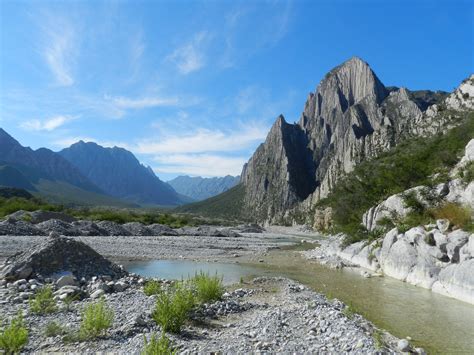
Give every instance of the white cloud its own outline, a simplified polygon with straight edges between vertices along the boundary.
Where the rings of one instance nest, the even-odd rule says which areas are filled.
[[[159,139],[146,139],[137,143],[136,150],[138,153],[147,154],[180,153],[228,152],[251,148],[257,142],[262,141],[266,136],[268,129],[260,126],[249,125],[238,131],[225,132],[221,130],[200,129],[190,134],[178,135],[169,135]]]
[[[153,107],[172,106],[177,106],[180,102],[179,98],[175,97],[160,97],[158,96],[152,97],[135,98],[123,97],[121,96],[117,97],[105,96],[105,99],[112,102],[116,107],[123,109],[140,109]]]
[[[240,175],[243,164],[247,161],[247,157],[229,157],[220,155],[202,154],[173,154],[169,155],[160,155],[155,157],[154,160],[159,163],[159,167],[155,169],[157,173],[177,173],[201,176],[213,176]]]
[[[66,115],[55,116],[44,120],[35,119],[23,122],[20,125],[20,127],[26,130],[33,131],[52,131],[75,119],[77,117]]]
[[[205,64],[205,56],[203,47],[210,38],[209,32],[205,31],[201,31],[194,36],[193,39],[184,45],[174,50],[166,59],[174,62],[180,73],[185,75],[198,70],[202,68]]]
[[[44,37],[43,46],[41,51],[44,58],[58,85],[63,86],[70,86],[74,84],[74,78],[72,73],[72,69],[77,53],[77,40],[75,30],[71,23],[57,16],[45,15],[45,19],[41,25]]]

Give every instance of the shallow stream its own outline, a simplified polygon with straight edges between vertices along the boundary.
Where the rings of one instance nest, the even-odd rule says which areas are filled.
[[[187,278],[200,271],[222,275],[226,284],[239,282],[241,277],[246,278],[257,276],[284,276],[298,281],[331,298],[335,297],[343,301],[379,327],[387,330],[397,337],[411,337],[413,343],[426,349],[429,353],[452,354],[474,354],[474,306],[386,277],[363,278],[360,274],[360,270],[354,269],[333,270],[302,258],[299,254],[286,248],[271,251],[263,258],[263,262],[233,263],[196,262],[184,260],[159,260],[148,262],[135,262],[125,265],[128,270],[142,275],[173,279]],[[302,248],[300,243],[295,249]]]

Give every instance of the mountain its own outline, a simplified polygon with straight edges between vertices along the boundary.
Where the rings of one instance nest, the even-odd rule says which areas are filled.
[[[146,167],[140,163],[132,153],[122,148],[117,147],[109,148],[105,148],[95,143],[80,141],[59,152],[62,157],[76,166],[82,174],[108,194],[125,200],[140,204],[169,205],[177,205],[182,203],[182,199],[176,191],[169,185],[159,179],[154,173],[150,167]]]
[[[22,188],[42,196],[51,201],[67,204],[119,206],[125,207],[132,205],[106,195],[103,191],[86,177],[75,167],[65,159],[49,149],[41,148],[35,151],[28,147],[24,147],[0,127],[0,185],[9,187]]]
[[[239,183],[240,177],[228,175],[224,177],[205,178],[201,177],[179,176],[167,182],[179,193],[189,197],[196,201],[203,200],[215,196],[228,190]]]
[[[474,80],[469,78],[452,94],[439,91],[411,91],[405,88],[386,87],[365,61],[354,57],[331,70],[322,80],[314,92],[308,96],[298,123],[289,125],[281,114],[270,130],[264,143],[260,145],[244,167],[241,176],[241,183],[243,187],[239,189],[243,203],[240,211],[241,217],[260,222],[279,223],[292,223],[292,215],[314,213],[314,207],[318,201],[328,196],[340,179],[352,171],[356,165],[366,160],[372,159],[396,146],[403,141],[416,137],[431,136],[455,126],[459,120],[458,112],[473,109],[474,96],[471,84]],[[188,210],[198,214],[205,210],[206,200],[199,205],[189,205]],[[226,205],[217,206],[213,199],[213,211],[226,210]]]

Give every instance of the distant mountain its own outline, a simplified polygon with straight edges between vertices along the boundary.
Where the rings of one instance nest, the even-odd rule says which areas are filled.
[[[78,168],[82,174],[108,194],[129,201],[140,204],[173,205],[178,205],[184,202],[177,192],[169,185],[159,179],[154,173],[150,167],[146,167],[140,163],[132,153],[122,148],[116,147],[110,148],[106,148],[91,142],[87,143],[80,141],[59,152],[59,154]]]
[[[21,188],[40,195],[51,201],[67,204],[119,206],[130,206],[132,205],[106,195],[98,186],[93,183],[68,161],[56,153],[48,149],[42,148],[34,150],[28,147],[24,147],[0,127],[0,185],[8,187]]]
[[[197,201],[203,200],[217,195],[228,190],[238,184],[240,180],[240,176],[232,176],[228,175],[224,177],[205,178],[199,177],[179,176],[172,180],[168,181],[168,184],[172,186],[178,193],[189,197]]]

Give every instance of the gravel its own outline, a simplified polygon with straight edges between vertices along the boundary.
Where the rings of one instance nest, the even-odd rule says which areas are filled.
[[[384,349],[378,349],[373,337],[375,330],[372,324],[357,315],[349,317],[345,315],[344,304],[337,300],[331,301],[299,284],[285,278],[259,278],[248,284],[245,288],[227,292],[221,301],[202,306],[191,316],[194,320],[187,323],[180,335],[168,335],[179,353],[252,353],[256,352],[277,353],[353,353],[357,354],[380,353],[397,353],[400,341],[386,333],[383,337],[387,344]],[[79,330],[81,310],[88,304],[95,301],[88,297],[72,303],[69,310],[58,300],[60,311],[50,315],[36,315],[29,312],[27,300],[12,301],[12,295],[18,294],[20,284],[0,287],[0,298],[3,304],[0,310],[0,318],[10,318],[22,310],[27,327],[31,330],[29,342],[24,352],[64,352],[89,353],[103,351],[137,355],[143,348],[144,336],[148,338],[154,333],[160,334],[160,329],[150,317],[155,303],[155,296],[147,297],[142,290],[143,280],[134,274],[115,282],[99,278],[78,287],[86,295],[109,286],[103,293],[108,306],[114,310],[114,324],[105,337],[92,341],[65,344],[61,336],[47,338],[44,333],[47,323],[54,321],[70,331]],[[126,288],[114,288],[120,282]],[[171,282],[159,280],[165,285]]]

